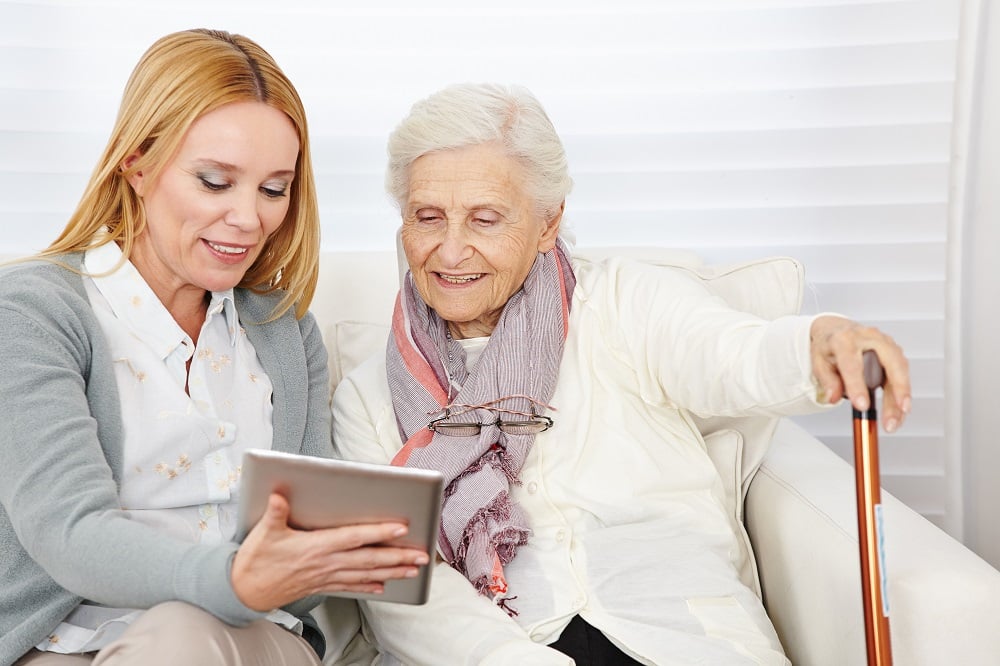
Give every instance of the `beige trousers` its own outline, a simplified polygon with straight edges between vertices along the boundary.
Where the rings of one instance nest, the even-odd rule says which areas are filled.
[[[99,651],[85,654],[66,655],[33,650],[16,662],[14,666],[116,666],[125,665],[160,666],[319,666],[320,662],[312,647],[301,637],[267,620],[259,620],[244,627],[233,627],[198,608],[182,602],[168,602],[156,606],[142,614],[119,638]]]

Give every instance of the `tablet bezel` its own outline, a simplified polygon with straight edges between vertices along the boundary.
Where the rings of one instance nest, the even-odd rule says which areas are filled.
[[[302,529],[313,529],[385,521],[398,521],[408,525],[409,533],[385,544],[420,548],[429,553],[433,564],[439,526],[444,479],[439,471],[323,458],[252,448],[244,453],[237,521],[237,537],[240,542],[263,514],[271,492],[280,492],[290,501],[290,525]],[[342,597],[413,604],[425,604],[429,591],[432,564],[419,567],[415,578],[386,581],[383,594],[339,592],[327,595]]]

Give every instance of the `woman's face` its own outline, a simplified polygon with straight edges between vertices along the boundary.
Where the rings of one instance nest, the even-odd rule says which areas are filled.
[[[403,212],[402,243],[417,289],[425,301],[445,320],[455,338],[484,337],[492,332],[507,301],[521,287],[539,252],[548,252],[556,242],[561,212],[548,222],[536,212],[534,203],[525,191],[521,166],[494,142],[429,153],[415,160],[409,170],[409,189]]]
[[[167,308],[186,295],[203,299],[206,291],[224,291],[237,285],[263,249],[265,241],[284,221],[289,205],[289,196],[299,150],[298,135],[292,122],[283,112],[259,102],[236,102],[208,112],[192,124],[174,157],[168,162],[154,182],[137,172],[128,180],[143,202],[148,225],[137,239],[130,259]]]

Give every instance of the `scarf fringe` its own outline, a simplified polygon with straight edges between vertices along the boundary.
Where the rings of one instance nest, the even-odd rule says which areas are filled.
[[[466,561],[469,545],[478,530],[489,535],[489,522],[502,523],[510,519],[513,505],[507,492],[499,494],[490,504],[477,510],[470,519],[455,550],[455,555],[452,564],[455,568],[469,577]],[[527,543],[531,533],[531,529],[515,526],[508,526],[489,537],[489,545],[505,566],[514,558],[517,548]],[[484,573],[483,580],[488,577]]]

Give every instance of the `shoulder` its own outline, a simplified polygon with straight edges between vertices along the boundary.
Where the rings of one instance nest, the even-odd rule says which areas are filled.
[[[44,351],[70,360],[81,368],[89,367],[96,349],[104,349],[99,342],[103,337],[103,332],[87,296],[80,270],[80,255],[68,255],[58,259],[41,259],[10,264],[0,268],[0,329],[4,334],[0,339],[4,354],[35,355]]]
[[[351,370],[338,384],[334,392],[333,399],[333,404],[347,408],[362,402],[366,403],[369,409],[373,409],[381,405],[391,404],[391,396],[388,384],[385,353],[382,352],[369,357]]]
[[[58,257],[29,259],[6,264],[0,266],[0,296],[5,298],[15,294],[20,296],[31,295],[30,301],[47,299],[63,290],[67,290],[84,297],[81,273],[81,254],[71,254]],[[40,286],[41,290],[36,293]]]
[[[62,327],[78,319],[86,324],[95,319],[84,287],[81,272],[81,254],[72,254],[60,257],[30,260],[0,266],[0,307],[8,316],[28,318],[42,325],[46,323]]]

